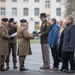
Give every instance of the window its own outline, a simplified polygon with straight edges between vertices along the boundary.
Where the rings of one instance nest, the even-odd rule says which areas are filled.
[[[28,27],[29,23],[27,22],[26,28],[28,29]]]
[[[28,8],[24,8],[23,11],[24,16],[28,16]]]
[[[50,1],[45,1],[45,6],[46,8],[50,8]]]
[[[5,0],[0,0],[0,2],[5,2]]]
[[[39,2],[39,0],[35,0],[35,2]]]
[[[1,16],[5,16],[6,14],[6,9],[4,8],[0,8],[0,14]]]
[[[47,20],[50,21],[50,14],[47,14]]]
[[[35,16],[39,16],[39,8],[35,8]]]
[[[35,22],[35,30],[40,30],[40,23],[39,22]]]
[[[17,16],[17,8],[12,8],[12,16]]]
[[[56,0],[56,2],[61,2],[61,0]]]
[[[12,0],[12,2],[17,2],[17,0]]]
[[[56,8],[56,14],[57,16],[61,16],[61,8]]]
[[[28,0],[23,0],[24,2],[28,2]]]

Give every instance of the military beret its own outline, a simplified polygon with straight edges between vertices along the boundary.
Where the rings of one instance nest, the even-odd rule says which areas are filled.
[[[1,19],[3,22],[7,22],[8,20],[8,18],[3,18]]]
[[[40,18],[45,17],[47,17],[46,13],[41,13],[40,16]]]
[[[28,21],[25,19],[21,19],[20,22],[23,23]]]
[[[10,18],[9,20],[10,24],[12,22],[14,22],[14,18]]]

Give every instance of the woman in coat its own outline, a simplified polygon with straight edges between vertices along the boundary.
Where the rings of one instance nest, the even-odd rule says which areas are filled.
[[[59,61],[63,61],[62,56],[63,53],[62,52],[63,41],[64,33],[63,34],[64,29],[66,26],[66,20],[65,19],[61,21],[60,22],[60,28],[59,37],[59,41],[58,42],[59,46],[58,51]],[[60,70],[61,72],[63,69],[63,63],[62,66]]]
[[[31,51],[30,43],[30,39],[33,39],[35,37],[33,35],[29,34],[26,27],[26,22],[28,22],[24,19],[20,20],[21,25],[18,29],[17,31],[18,43],[18,51],[19,59],[20,71],[25,71],[29,69],[25,69],[24,65],[24,61],[27,55],[31,55],[32,54]]]

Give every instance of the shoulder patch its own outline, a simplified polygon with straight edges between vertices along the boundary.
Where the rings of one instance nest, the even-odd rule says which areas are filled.
[[[49,26],[51,24],[48,22],[47,21],[46,26]]]

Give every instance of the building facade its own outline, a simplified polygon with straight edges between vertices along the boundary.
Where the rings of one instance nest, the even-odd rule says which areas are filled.
[[[59,21],[64,18],[65,9],[65,5],[64,4],[66,0],[51,0],[51,18],[56,18],[57,20],[58,21]]]
[[[48,17],[47,18],[48,22],[50,19],[51,18],[55,18],[59,21],[63,16],[64,11],[62,10],[62,6],[64,6],[60,3],[62,3],[62,0],[0,0],[0,19],[4,17],[11,18],[11,17],[15,19],[15,21],[17,21],[20,26],[20,19],[27,19],[27,27],[29,31],[29,32],[33,32],[35,30],[39,31],[40,30],[40,26],[41,22],[39,17],[40,15],[40,13],[46,13]]]

